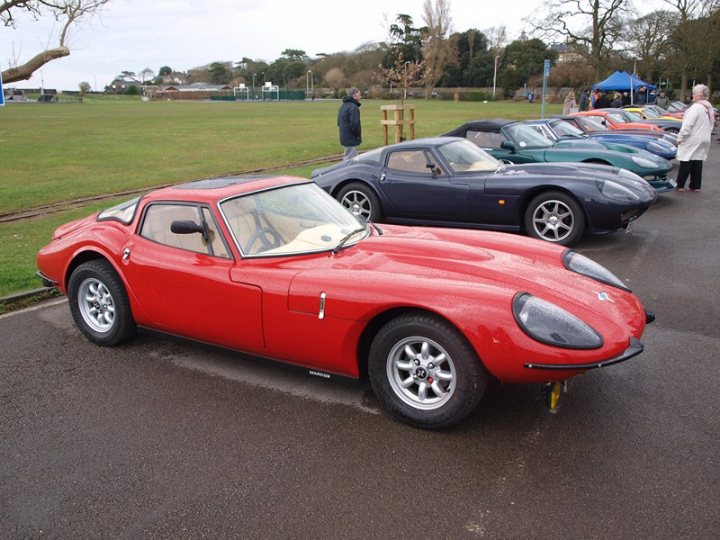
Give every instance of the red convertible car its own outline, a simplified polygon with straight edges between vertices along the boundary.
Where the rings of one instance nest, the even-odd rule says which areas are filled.
[[[502,233],[369,224],[351,213],[311,181],[289,177],[248,179],[235,177],[204,180],[162,189],[57,228],[50,244],[38,252],[39,277],[67,294],[73,319],[87,338],[98,345],[113,346],[130,339],[138,326],[293,364],[321,378],[366,376],[383,406],[401,420],[422,428],[446,428],[462,420],[477,407],[488,383],[494,379],[510,383],[559,383],[593,368],[619,363],[643,351],[639,340],[651,316],[617,276],[577,252],[547,243]]]

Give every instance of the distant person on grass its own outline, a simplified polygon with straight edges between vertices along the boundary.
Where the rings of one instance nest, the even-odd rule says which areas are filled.
[[[361,105],[361,92],[358,88],[354,87],[349,90],[347,94],[343,99],[338,115],[339,136],[341,145],[345,148],[343,159],[350,160],[358,154],[357,148],[361,143],[361,125],[359,108]]]

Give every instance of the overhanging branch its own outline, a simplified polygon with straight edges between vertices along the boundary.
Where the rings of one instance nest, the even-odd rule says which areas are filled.
[[[2,79],[4,83],[10,83],[30,79],[35,71],[39,69],[49,62],[69,55],[71,50],[67,47],[62,46],[53,49],[49,49],[38,54],[22,65],[8,69],[2,72]]]

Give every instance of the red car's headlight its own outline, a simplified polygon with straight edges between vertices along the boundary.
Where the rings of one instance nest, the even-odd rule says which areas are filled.
[[[532,338],[542,343],[562,348],[584,350],[600,348],[603,344],[603,340],[599,333],[587,324],[567,311],[556,305],[527,293],[518,293],[513,300],[513,314],[518,324],[525,333]]]

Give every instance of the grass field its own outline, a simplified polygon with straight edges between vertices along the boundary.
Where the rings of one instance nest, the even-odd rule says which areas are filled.
[[[9,104],[0,109],[0,215],[89,196],[115,193],[266,167],[280,167],[317,157],[338,155],[342,150],[338,141],[336,119],[339,101],[264,103],[205,102],[143,102],[139,100],[90,99],[81,104]],[[53,230],[59,224],[112,204],[106,202],[30,221],[0,224],[0,297],[36,288],[41,284],[34,276],[36,250],[48,241]],[[416,107],[416,137],[440,134],[466,121],[479,118],[531,118],[540,116],[540,104],[502,102],[492,103],[433,101],[412,102]],[[369,100],[362,104],[363,141],[360,151],[380,146],[383,142],[380,106],[389,102]],[[307,177],[314,166],[282,171]],[[562,105],[547,105],[546,115],[558,114]]]

